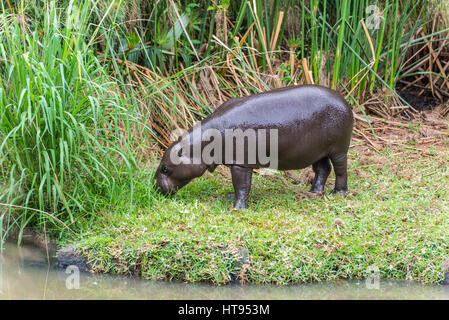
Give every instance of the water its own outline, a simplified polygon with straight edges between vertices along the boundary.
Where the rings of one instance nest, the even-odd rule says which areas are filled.
[[[449,288],[442,286],[426,286],[409,282],[393,282],[381,281],[378,289],[368,289],[365,281],[279,286],[233,285],[215,286],[203,284],[191,284],[149,281],[131,278],[106,275],[80,274],[78,290],[74,273],[66,273],[51,266],[49,268],[45,251],[29,246],[18,247],[12,244],[6,244],[6,248],[0,256],[0,299],[449,299]]]

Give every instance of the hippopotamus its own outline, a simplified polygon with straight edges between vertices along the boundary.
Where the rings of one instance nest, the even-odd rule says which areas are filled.
[[[247,207],[253,169],[270,167],[280,170],[302,169],[311,165],[315,175],[309,192],[322,192],[331,170],[331,162],[336,176],[334,189],[331,193],[346,196],[348,191],[347,182],[347,155],[353,128],[353,110],[339,93],[326,87],[315,85],[302,85],[277,89],[245,97],[234,98],[220,105],[215,111],[191,128],[165,151],[155,174],[156,189],[165,194],[173,194],[188,183],[194,178],[202,176],[206,170],[213,172],[218,165],[224,165],[230,168],[234,193],[234,209],[243,209]],[[217,143],[211,148],[212,141]]]

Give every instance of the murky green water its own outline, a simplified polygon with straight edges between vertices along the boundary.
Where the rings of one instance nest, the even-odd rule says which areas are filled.
[[[103,275],[80,274],[78,282],[74,271],[67,273],[63,270],[58,270],[53,267],[48,267],[47,258],[45,252],[30,246],[19,247],[8,243],[5,249],[0,255],[0,299],[449,299],[449,288],[442,286],[427,286],[406,282],[391,282],[381,281],[377,289],[369,289],[365,281],[283,286],[228,285],[219,287],[202,284],[190,284],[148,281],[136,279]]]

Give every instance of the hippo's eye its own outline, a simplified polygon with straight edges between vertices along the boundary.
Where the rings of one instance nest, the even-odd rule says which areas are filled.
[[[163,174],[167,174],[168,172],[168,167],[164,165],[163,167],[162,165],[161,171]]]

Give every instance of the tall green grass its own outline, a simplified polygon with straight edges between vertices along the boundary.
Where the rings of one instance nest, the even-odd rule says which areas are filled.
[[[349,0],[275,0],[215,1],[207,0],[185,1],[153,1],[123,0],[114,2],[117,6],[111,7],[109,19],[123,19],[106,30],[111,42],[107,47],[117,56],[144,66],[156,73],[168,76],[181,72],[186,68],[195,67],[199,61],[224,61],[228,52],[216,40],[216,36],[222,37],[221,42],[232,49],[240,46],[254,70],[261,66],[261,71],[271,73],[278,67],[274,61],[285,60],[285,51],[294,50],[297,58],[307,58],[314,82],[343,90],[351,94],[354,100],[363,101],[377,89],[385,88],[395,94],[396,81],[408,75],[402,67],[410,48],[426,41],[441,41],[448,30],[443,30],[438,34],[416,34],[420,30],[428,30],[437,5],[431,5],[425,0],[365,0],[361,1]],[[130,22],[130,16],[140,15],[143,21],[136,23]],[[221,15],[227,20],[226,27],[216,25]],[[292,9],[299,10],[298,16],[291,16]],[[287,84],[301,79],[291,79]],[[134,14],[123,14],[134,10]],[[234,39],[241,41],[245,43],[236,43]],[[109,8],[104,4],[104,12]],[[216,57],[216,53],[221,53],[221,57]]]
[[[302,30],[303,34],[311,33],[311,37],[299,49],[311,57],[311,69],[315,70],[320,62],[316,57],[321,56],[324,49],[326,56],[327,73],[331,76],[332,88],[343,87],[352,92],[355,88],[354,97],[363,99],[367,94],[373,93],[375,87],[388,89],[394,91],[398,80],[401,76],[405,76],[402,69],[402,64],[409,48],[432,38],[436,34],[416,35],[417,30],[428,29],[436,6],[427,6],[428,2],[424,0],[413,1],[409,0],[401,1],[397,0],[371,1],[336,0],[324,2],[318,5],[303,6],[304,13],[311,16],[311,22],[303,25]],[[320,32],[313,31],[316,27],[321,31],[321,36],[318,40]],[[315,82],[321,81],[314,72]],[[442,30],[439,34],[443,36],[448,30]],[[322,43],[319,47],[313,43]]]
[[[48,221],[47,229],[64,230],[75,222],[78,214],[94,214],[98,203],[112,203],[122,184],[132,184],[133,161],[131,146],[130,124],[137,120],[116,82],[108,76],[90,44],[96,40],[89,36],[93,34],[95,26],[90,24],[92,8],[90,1],[74,0],[65,8],[57,8],[57,1],[48,1],[42,8],[41,21],[31,21],[16,13],[9,12],[2,2],[3,13],[0,17],[0,159],[3,181],[0,191],[0,225],[7,231],[14,229],[22,230],[29,223],[42,226]]]
[[[115,64],[114,72],[133,88],[157,140],[166,147],[170,131],[176,128],[189,126],[216,107],[218,101],[232,97],[245,95],[284,85],[307,82],[299,58],[307,58],[313,82],[346,92],[348,99],[364,111],[360,105],[378,90],[397,96],[402,103],[407,104],[394,90],[399,79],[407,76],[407,71],[414,63],[403,66],[410,48],[431,41],[442,41],[448,30],[442,30],[437,33],[418,34],[418,30],[428,30],[435,10],[426,0],[365,0],[361,1],[349,0],[276,0],[216,1],[206,0],[186,1],[182,0],[141,2],[137,0],[105,2],[97,20],[102,16],[102,12],[109,12],[104,25],[99,32],[104,36],[104,43],[99,50],[103,56],[114,62],[117,58],[126,63]],[[146,68],[148,70],[137,72],[130,68],[129,63]],[[131,17],[142,17],[141,23],[134,23]]]

